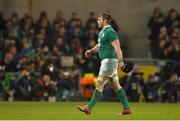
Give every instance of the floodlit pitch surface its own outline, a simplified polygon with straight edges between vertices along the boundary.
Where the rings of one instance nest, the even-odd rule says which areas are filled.
[[[131,120],[135,120],[139,119],[146,120],[155,120],[153,119],[160,120],[173,120],[180,119],[180,104],[178,103],[175,104],[171,103],[130,103],[131,108],[132,106],[133,113],[132,115],[124,116],[119,116],[115,114],[121,110],[120,103],[116,102],[98,102],[93,111],[91,115],[86,115],[75,108],[76,104],[85,104],[88,102],[0,102],[0,120],[9,120],[13,119],[16,120],[127,120],[125,119]]]

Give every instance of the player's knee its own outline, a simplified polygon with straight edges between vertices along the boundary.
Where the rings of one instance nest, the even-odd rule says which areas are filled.
[[[103,92],[103,89],[105,84],[107,80],[108,79],[102,78],[104,77],[99,76],[96,81],[96,90],[100,91],[98,92]]]
[[[119,83],[119,79],[117,78],[113,78],[113,79],[110,83],[110,84],[112,88],[115,92],[122,88]]]

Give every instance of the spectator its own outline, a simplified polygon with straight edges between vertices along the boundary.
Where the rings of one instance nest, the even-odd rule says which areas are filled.
[[[5,92],[3,86],[4,74],[5,66],[0,65],[0,100],[4,100],[5,96]]]
[[[55,44],[56,45],[60,47],[61,48],[63,48],[64,45],[70,42],[70,40],[66,32],[66,30],[65,26],[60,26],[56,29],[58,30],[54,33],[53,40],[54,42],[52,46]]]
[[[29,44],[31,43],[29,39],[27,38],[23,38],[22,45],[22,49],[19,54],[22,58],[22,56],[27,56],[28,58],[33,59],[34,57],[33,58],[34,54],[34,51],[31,45]]]
[[[13,55],[9,52],[8,51],[5,55],[5,57],[1,65],[5,66],[5,71],[10,72],[16,72],[17,71],[16,64],[17,64],[13,57]]]
[[[17,85],[16,90],[16,95],[15,93],[16,97],[14,97],[18,100],[31,100],[33,96],[33,90],[34,86],[31,80],[32,80],[30,74],[30,73],[26,68],[22,68],[20,71],[20,74],[18,78],[17,79],[17,83],[16,87]]]
[[[14,12],[14,14],[13,12],[10,19],[12,23],[12,30],[13,34],[12,32],[13,35],[12,35],[14,39],[18,39],[19,31],[20,26],[19,23],[19,19],[18,21],[19,17],[18,19],[18,14]]]
[[[151,40],[155,40],[159,33],[159,27],[162,27],[160,26],[165,25],[163,15],[160,8],[158,7],[156,7],[153,12],[153,14],[150,18],[149,23],[148,21],[148,26],[150,30],[150,34],[149,39]]]
[[[53,27],[56,31],[55,27],[56,28],[59,26],[66,26],[67,23],[65,17],[64,19],[64,15],[62,11],[58,11],[56,14],[56,17],[53,22]]]
[[[98,69],[100,65],[100,60],[98,59],[98,55],[97,54],[93,54],[91,58],[92,59],[85,58],[85,63],[84,67],[82,67],[84,73],[90,73],[94,72],[96,76],[97,74],[98,76],[98,72],[99,70]],[[89,40],[88,44],[87,49],[91,48],[95,46],[97,42],[94,40]]]
[[[142,76],[143,74],[139,72],[136,72],[132,73],[131,79],[128,89],[128,93],[127,91],[128,98],[130,101],[137,102],[139,101],[139,98],[141,94],[140,92],[142,92],[142,88],[143,89],[141,84],[143,83],[141,82],[145,82],[144,81]]]
[[[145,100],[148,102],[157,102],[159,99],[158,90],[159,92],[159,86],[158,82],[159,84],[158,80],[159,81],[158,77],[156,77],[152,75],[150,75],[147,80],[146,85],[146,89],[145,90],[147,91],[145,95]]]
[[[167,53],[165,52],[166,48],[167,50],[168,44],[166,40],[160,40],[158,48],[156,50],[156,56],[154,56],[160,59],[167,59]]]
[[[174,73],[173,74],[172,73],[170,77],[163,85],[163,90],[164,88],[162,95],[162,101],[165,102],[176,102],[179,100],[177,100],[179,95],[178,92],[179,92],[179,88],[180,84],[178,80],[178,75]]]
[[[1,66],[0,73],[0,88],[1,86],[0,91],[0,99],[3,100],[7,100],[12,101],[14,97],[15,87],[15,77],[9,73],[6,73],[5,68],[4,66]]]
[[[166,27],[169,29],[173,24],[176,20],[180,20],[180,17],[175,9],[171,9],[169,12],[169,14],[165,21]]]
[[[23,19],[23,23],[21,23],[21,26],[19,32],[19,40],[21,44],[22,42],[24,37],[25,38],[26,38],[32,43],[34,39],[35,35],[34,27],[34,23],[32,17],[30,16],[28,16]]]
[[[41,79],[39,80],[38,81],[38,89],[37,94],[36,94],[39,99],[42,100],[46,100],[49,98],[47,97],[54,96],[55,96],[55,92],[56,86],[57,83],[53,81],[49,75],[43,75]]]
[[[78,16],[79,15],[75,12],[73,12],[71,16],[71,18],[68,22],[67,27],[67,31],[68,35],[72,36],[75,28],[78,27],[82,28],[82,22]]]
[[[49,46],[50,42],[50,39],[52,34],[52,30],[50,22],[48,18],[48,16],[46,12],[45,11],[41,11],[39,19],[35,22],[35,29],[36,33],[38,33],[39,35],[39,33],[44,35],[45,36],[45,40],[48,44]]]
[[[94,12],[90,12],[89,15],[89,17],[86,22],[85,27],[85,31],[86,31],[90,29],[98,29],[97,20],[96,21],[95,13]]]
[[[173,37],[172,44],[172,49],[169,55],[171,56],[168,58],[172,58],[170,59],[180,61],[180,40],[179,43],[176,37],[174,39]]]
[[[4,18],[3,14],[0,10],[0,47],[2,43],[3,38],[4,40],[4,35],[6,28],[6,22]]]

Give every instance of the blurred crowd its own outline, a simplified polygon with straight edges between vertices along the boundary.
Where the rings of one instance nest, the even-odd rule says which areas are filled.
[[[146,81],[143,78],[143,73],[138,70],[139,69],[134,70],[134,72],[129,74],[122,78],[122,84],[127,93],[128,97],[130,101],[135,101],[158,102],[180,102],[180,63],[168,62],[166,62],[168,63],[164,66],[157,72],[153,75],[149,75]]]
[[[67,90],[78,90],[80,77],[86,73],[93,73],[98,74],[98,69],[100,65],[100,61],[97,54],[93,55],[91,60],[84,57],[84,51],[96,45],[99,31],[97,23],[97,19],[94,12],[90,12],[86,22],[83,24],[77,13],[73,12],[70,19],[66,20],[62,11],[58,11],[53,21],[50,21],[46,12],[47,11],[42,11],[40,14],[38,19],[36,21],[30,14],[26,13],[20,18],[17,13],[13,12],[8,19],[5,19],[2,12],[0,12],[0,100],[6,100],[13,95],[14,98],[18,100],[43,99],[55,94],[57,91],[62,89]],[[110,23],[117,32],[118,30],[118,26],[114,20]],[[63,98],[63,94],[58,94],[62,95]]]
[[[151,15],[150,19],[148,23],[148,26],[150,30],[150,34],[149,36],[151,49],[151,53],[153,58],[164,59],[168,59],[180,61],[180,18],[179,13],[177,10],[173,9],[169,10],[169,12],[167,16],[165,12],[164,14],[161,9],[162,8],[156,7],[153,12],[152,17]]]
[[[87,21],[83,24],[77,13],[73,12],[69,20],[65,19],[62,11],[58,11],[53,21],[50,21],[46,12],[42,11],[40,14],[38,19],[36,21],[30,14],[26,13],[20,19],[17,13],[12,13],[8,19],[5,19],[2,12],[0,12],[0,100],[47,100],[51,101],[60,100],[70,100],[71,97],[77,100],[81,97],[75,97],[79,95],[80,86],[79,82],[81,77],[86,73],[94,73],[96,77],[99,71],[100,61],[98,55],[94,54],[90,59],[84,57],[84,51],[96,45],[99,31],[96,20],[96,16],[94,12],[90,12]],[[120,82],[124,88],[130,101],[151,101],[155,102],[159,101],[166,102],[178,102],[180,99],[180,82],[179,63],[174,62],[170,62],[159,72],[154,75],[150,75],[147,80],[143,80],[143,73],[139,72],[138,69],[120,79]],[[151,33],[150,38],[154,57],[162,59],[169,59],[178,60],[180,55],[175,51],[179,51],[179,27],[177,27],[173,24],[180,25],[177,21],[174,24],[174,19],[168,25],[160,26],[156,23],[160,18],[159,14],[154,16],[153,16],[148,25],[151,29]],[[116,97],[110,88],[106,84],[104,91],[105,95],[104,100],[111,100]],[[111,25],[118,33],[119,29],[116,23],[113,19]],[[160,46],[162,42],[166,43],[163,49]]]

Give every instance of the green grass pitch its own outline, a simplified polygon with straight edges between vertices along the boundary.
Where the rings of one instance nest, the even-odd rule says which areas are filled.
[[[12,120],[10,119],[18,120],[127,120],[125,119],[132,120],[136,120],[141,119],[146,120],[154,120],[152,119],[161,120],[173,120],[180,119],[180,104],[157,103],[130,103],[130,105],[133,111],[133,114],[128,116],[120,116],[116,115],[120,110],[121,108],[120,103],[116,102],[98,102],[93,111],[91,115],[84,115],[86,114],[80,112],[75,108],[76,104],[85,104],[88,102],[0,102],[0,120]]]

